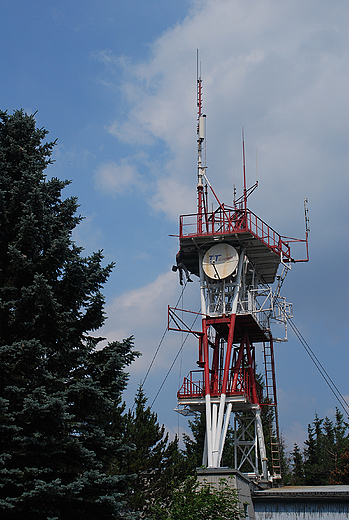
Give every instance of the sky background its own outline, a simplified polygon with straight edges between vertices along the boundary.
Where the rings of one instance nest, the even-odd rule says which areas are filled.
[[[171,269],[178,246],[178,215],[196,211],[196,48],[200,53],[204,111],[207,115],[207,175],[223,203],[232,204],[233,175],[240,194],[242,181],[241,130],[244,126],[248,185],[253,184],[258,174],[259,188],[249,199],[249,207],[280,234],[304,238],[303,199],[309,199],[310,235],[310,263],[295,264],[283,285],[283,294],[292,305],[295,323],[343,395],[349,400],[348,297],[348,89],[348,1],[319,0],[127,0],[74,0],[54,2],[50,0],[1,0],[0,64],[0,110],[22,109],[36,115],[37,125],[49,130],[49,139],[58,141],[47,175],[73,180],[63,196],[78,195],[84,220],[74,234],[75,241],[88,253],[103,248],[106,262],[117,262],[105,290],[108,319],[102,331],[108,342],[135,335],[135,348],[143,353],[130,369],[130,381],[125,397],[129,406],[167,327],[167,305],[175,306],[180,294],[177,276]],[[338,403],[291,330],[288,343],[277,344],[275,349],[280,428],[291,451],[295,442],[302,444],[307,436],[307,426],[316,414],[332,418]],[[177,390],[186,374],[196,367],[197,343],[189,337],[152,407],[171,434],[188,431],[187,420],[175,412]],[[167,332],[144,388],[152,403],[185,337],[179,332]],[[197,280],[186,289],[180,305],[188,309],[199,311],[199,285]]]

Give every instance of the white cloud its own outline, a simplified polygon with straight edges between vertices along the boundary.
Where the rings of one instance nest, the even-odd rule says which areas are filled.
[[[100,331],[101,335],[107,337],[109,342],[122,339],[133,335],[135,339],[135,350],[141,351],[141,356],[127,369],[131,377],[123,397],[131,408],[137,388],[140,383],[144,383],[144,390],[149,399],[148,404],[152,404],[155,398],[154,410],[158,415],[159,422],[165,424],[171,439],[175,433],[182,433],[182,427],[178,424],[185,422],[183,427],[188,434],[188,429],[185,425],[187,421],[181,418],[173,411],[177,404],[176,391],[183,383],[183,377],[191,370],[196,368],[196,362],[198,354],[198,344],[196,338],[191,335],[174,331],[167,331],[167,305],[176,306],[182,288],[178,282],[178,275],[172,271],[160,275],[151,283],[141,288],[130,291],[119,296],[106,309],[108,319],[105,326]],[[188,285],[184,295],[178,304],[180,308],[199,310],[198,305],[198,285],[194,283]],[[144,382],[148,370],[150,370],[147,378]]]
[[[170,177],[165,178],[160,178],[157,183],[157,189],[154,196],[151,200],[151,204],[154,209],[162,211],[174,220],[178,220],[178,215],[190,212],[190,210],[195,211],[195,199],[192,195],[189,184],[182,184],[180,178]]]
[[[141,352],[142,356],[135,361],[129,369],[133,382],[130,392],[134,392],[136,384],[143,380],[164,333],[165,337],[162,342],[152,368],[152,385],[160,384],[176,355],[184,338],[181,333],[167,330],[167,305],[175,306],[182,289],[178,282],[178,275],[171,271],[164,274],[159,275],[157,279],[145,286],[120,295],[106,309],[108,319],[105,326],[100,331],[110,342],[115,340],[119,341],[132,335],[135,337],[135,349]],[[181,299],[179,306],[186,308],[196,308],[198,304],[197,283],[188,285],[185,297]],[[197,341],[190,336],[185,343],[185,348],[189,350],[186,360],[184,371],[188,372],[195,363],[197,354]],[[175,402],[175,390],[171,396]]]
[[[132,164],[129,163],[127,159],[123,159],[118,164],[113,162],[105,163],[100,165],[95,175],[96,188],[107,194],[114,196],[117,194],[122,194],[132,188],[142,188],[143,184],[142,178],[137,171],[136,167]]]
[[[170,270],[169,272],[160,275],[156,280],[145,286],[125,293],[120,296],[116,297],[112,304],[107,307],[106,311],[108,316],[108,320],[103,333],[107,335],[109,341],[122,339],[133,334],[137,339],[138,349],[142,351],[143,357],[142,363],[146,363],[148,359],[144,362],[144,358],[153,354],[157,343],[160,339],[158,333],[162,323],[165,330],[167,323],[167,306],[169,302],[176,303],[180,289],[178,282],[178,276]]]
[[[136,118],[129,117],[131,118],[127,121],[122,122],[116,121],[113,122],[108,129],[109,132],[116,137],[122,142],[129,144],[150,145],[154,143],[154,139],[152,137],[152,132],[148,129],[146,124],[139,124]]]
[[[288,452],[292,452],[296,443],[301,450],[304,448],[304,442],[307,438],[308,434],[306,428],[304,428],[304,424],[302,424],[294,420],[290,426],[289,426],[287,434],[287,444],[286,449]]]
[[[195,53],[198,46],[202,63],[204,110],[208,112],[207,147],[208,175],[219,194],[230,192],[232,171],[241,172],[240,128],[244,125],[247,131],[247,155],[262,147],[259,161],[260,183],[273,188],[275,211],[283,211],[282,193],[287,189],[289,204],[293,206],[315,190],[318,203],[322,205],[328,194],[329,186],[319,182],[333,166],[332,146],[337,136],[341,142],[348,126],[346,49],[343,39],[344,26],[339,16],[340,4],[328,11],[324,2],[294,2],[257,0],[247,3],[241,0],[194,1],[192,10],[182,23],[168,30],[155,41],[148,61],[135,64],[128,60],[103,56],[108,63],[122,63],[124,79],[120,86],[128,103],[128,116],[114,121],[109,130],[122,141],[147,147],[147,153],[158,140],[164,143],[170,153],[157,168],[158,176],[154,196],[149,198],[149,205],[175,219],[176,208],[184,208],[188,202],[187,185],[195,193],[196,177],[195,155],[196,143]],[[294,190],[296,175],[300,180],[305,193]],[[337,181],[345,181],[343,168],[336,168]],[[343,165],[343,151],[336,160]],[[253,177],[254,165],[248,173]],[[282,173],[283,181],[278,185]]]
[[[176,222],[180,213],[192,213],[196,192],[196,48],[201,50],[204,110],[207,115],[207,170],[209,179],[222,201],[229,204],[232,197],[232,173],[234,169],[237,186],[241,189],[241,127],[245,126],[247,170],[249,185],[255,181],[255,151],[258,150],[258,174],[260,185],[249,206],[281,234],[301,237],[303,233],[303,198],[308,196],[311,233],[311,262],[298,293],[299,314],[320,347],[326,340],[316,336],[318,329],[308,320],[309,312],[324,324],[323,309],[345,308],[345,296],[326,272],[324,276],[322,258],[315,259],[313,251],[322,252],[326,243],[326,269],[348,255],[346,241],[340,238],[348,232],[346,219],[348,184],[348,53],[345,2],[269,0],[203,0],[192,3],[192,10],[182,22],[162,34],[152,45],[149,59],[141,64],[108,56],[104,58],[108,66],[122,66],[123,74],[119,87],[123,91],[126,110],[109,128],[110,132],[127,145],[127,158],[110,170],[102,170],[100,184],[113,195],[142,184],[140,179],[147,177],[149,206]],[[167,303],[175,298],[177,281],[170,274],[161,276],[149,286],[120,296],[108,310],[110,330],[119,339],[130,334],[136,334],[136,346],[145,356],[130,369],[141,378],[161,338]],[[306,389],[295,394],[291,388],[280,389],[280,403],[290,439],[300,444],[304,430],[291,418],[298,417],[300,408],[304,408],[302,420],[312,422],[314,408],[329,402],[308,382]],[[177,349],[174,342],[158,360],[159,370],[164,370]],[[138,171],[133,167],[142,148],[146,153],[137,162]],[[299,295],[307,291],[312,294],[304,297],[305,304]],[[134,142],[134,157],[128,150]],[[298,288],[289,286],[294,295]],[[110,321],[115,321],[115,328],[110,328]],[[334,300],[324,304],[324,298]],[[332,320],[338,319],[333,311]]]

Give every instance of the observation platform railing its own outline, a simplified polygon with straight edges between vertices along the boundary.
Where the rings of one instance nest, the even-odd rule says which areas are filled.
[[[188,377],[185,377],[182,387],[177,393],[178,399],[193,398],[203,398],[205,395],[204,374],[204,370],[194,370],[189,373]],[[233,369],[232,374],[228,381],[226,395],[229,396],[241,395],[246,397],[250,400],[252,400],[252,392],[248,370],[247,368],[246,368],[239,371],[236,387],[233,392],[233,381],[234,371]],[[210,395],[214,397],[221,395],[222,379],[210,381]],[[257,390],[260,400],[262,397],[262,386]]]
[[[211,212],[182,215],[180,217],[180,238],[199,236],[215,236],[231,234],[250,233],[262,243],[281,257],[285,261],[291,261],[291,254],[289,244],[283,240],[279,234],[249,209],[237,209],[221,204],[215,211]]]

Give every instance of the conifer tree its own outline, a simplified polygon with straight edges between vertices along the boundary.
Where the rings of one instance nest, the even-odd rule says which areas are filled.
[[[329,484],[334,485],[349,485],[349,447],[346,447],[340,454],[335,468],[331,472],[329,478]]]
[[[327,417],[320,419],[316,413],[313,423],[308,425],[308,437],[305,443],[305,448],[302,453],[296,444],[292,454],[293,464],[291,483],[297,485],[316,485],[345,484],[349,484],[349,436],[347,432],[349,425],[344,421],[343,414],[336,408],[335,418],[334,422]]]
[[[168,435],[165,431],[165,427],[160,425],[158,422],[156,413],[151,411],[150,407],[147,404],[147,398],[144,393],[143,388],[139,387],[135,397],[134,410],[130,409],[124,418],[124,431],[125,439],[129,445],[133,447],[122,460],[119,461],[119,466],[124,472],[135,474],[140,479],[142,474],[148,474],[161,466],[163,457],[163,452],[168,442]],[[135,486],[139,491],[140,486],[138,482]]]
[[[142,518],[146,516],[153,501],[162,497],[166,497],[172,490],[174,482],[181,482],[188,475],[188,466],[185,458],[179,449],[177,436],[173,441],[169,441],[169,436],[164,426],[159,424],[157,415],[147,404],[148,400],[141,385],[136,393],[134,407],[123,417],[125,441],[132,448],[123,459],[117,460],[115,469],[117,473],[134,474],[135,478],[130,484],[128,496],[128,501],[130,509],[139,511]]]
[[[189,420],[188,424],[192,434],[192,439],[188,434],[183,434],[183,439],[185,446],[185,454],[188,460],[193,467],[200,467],[202,464],[206,426],[206,418],[204,413],[199,413],[195,415],[194,420]]]
[[[120,457],[128,449],[120,440],[116,421],[120,414],[120,396],[127,383],[127,375],[123,370],[137,355],[132,351],[132,339],[112,343],[100,351],[95,349],[100,339],[91,336],[104,322],[104,299],[101,289],[114,265],[102,266],[103,256],[101,250],[85,258],[72,239],[72,231],[82,220],[76,213],[78,206],[76,197],[62,199],[61,192],[69,182],[46,178],[45,169],[50,163],[54,142],[44,142],[47,130],[36,128],[35,118],[17,110],[12,116],[0,111],[0,447],[0,516],[2,520],[54,520],[119,518],[124,509],[123,499],[128,476],[110,475],[111,457]]]
[[[294,449],[291,455],[293,466],[291,481],[290,483],[293,485],[303,485],[304,480],[303,459],[302,454],[298,445],[294,444]]]
[[[323,419],[320,419],[316,414],[312,425],[308,424],[308,438],[305,442],[306,447],[305,450],[304,475],[304,483],[308,485],[321,485],[326,483],[326,474],[324,474],[324,467],[323,460],[324,452],[322,448],[323,446],[323,440],[322,427]]]

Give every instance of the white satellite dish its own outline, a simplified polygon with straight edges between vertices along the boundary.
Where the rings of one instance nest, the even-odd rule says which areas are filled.
[[[238,264],[239,256],[235,248],[228,244],[220,243],[210,248],[205,254],[203,258],[202,265],[204,271],[207,276],[212,279],[223,279],[231,275],[235,270]]]

